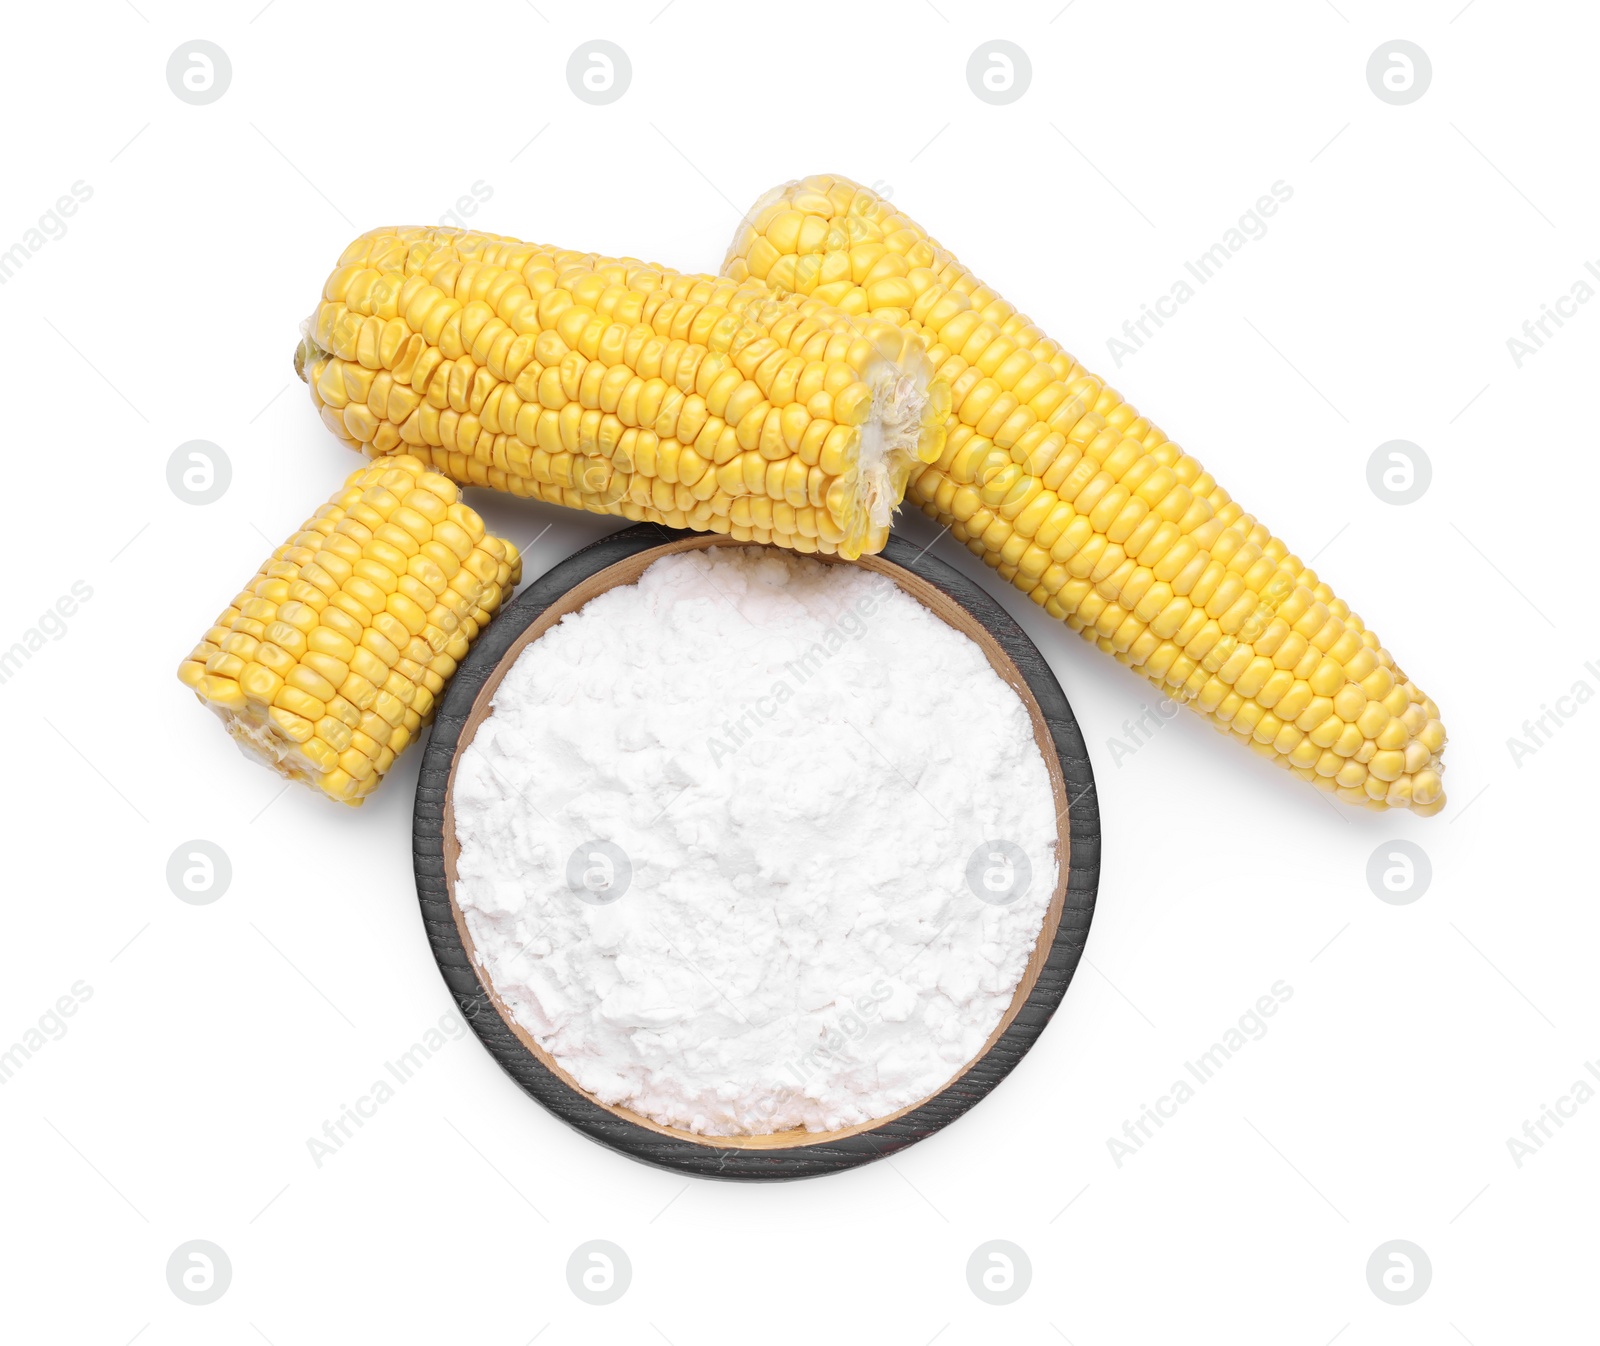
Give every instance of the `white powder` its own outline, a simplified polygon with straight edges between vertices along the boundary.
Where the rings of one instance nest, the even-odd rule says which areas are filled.
[[[565,618],[520,655],[457,769],[452,803],[461,848],[456,889],[482,970],[521,1025],[592,1096],[707,1136],[833,1129],[875,1119],[931,1095],[976,1056],[1008,1006],[1038,934],[1057,879],[1055,805],[1025,706],[973,643],[881,575],[770,549],[719,546],[669,556]]]

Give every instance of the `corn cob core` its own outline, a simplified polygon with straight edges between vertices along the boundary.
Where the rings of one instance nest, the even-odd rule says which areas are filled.
[[[820,176],[776,188],[751,209],[722,267],[731,280],[761,279],[778,292],[812,295],[864,319],[886,320],[926,342],[937,373],[950,381],[953,405],[948,438],[939,459],[913,476],[906,496],[1051,614],[1254,750],[1348,802],[1431,814],[1443,806],[1441,752],[1447,739],[1435,705],[1409,680],[1357,615],[1176,445],[880,196],[844,178]]]
[[[859,322],[815,299],[776,296],[758,281],[742,284],[453,229],[396,228],[372,231],[349,246],[327,283],[295,361],[328,427],[345,442],[374,455],[409,452],[452,479],[577,508],[850,558],[882,549],[913,465],[936,460],[943,447],[949,388],[932,377],[924,348],[889,322]]]
[[[351,805],[360,805],[433,712],[435,699],[472,642],[520,578],[521,561],[514,546],[486,533],[480,517],[459,501],[458,487],[411,456],[394,456],[359,470],[291,539],[272,554],[178,669],[178,677],[218,714],[241,749],[284,775]]]

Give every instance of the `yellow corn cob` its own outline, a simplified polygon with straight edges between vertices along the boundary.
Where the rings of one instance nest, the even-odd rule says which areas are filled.
[[[458,488],[411,456],[393,456],[359,470],[287,543],[275,551],[178,669],[178,677],[220,716],[241,749],[287,776],[348,804],[360,805],[432,713],[437,696],[476,636],[520,578],[521,562],[514,546],[486,533],[479,515],[460,502]]]
[[[888,202],[847,179],[820,175],[773,190],[748,214],[722,268],[730,280],[762,279],[777,292],[812,295],[863,319],[887,320],[926,342],[937,373],[949,379],[954,407],[947,442],[938,461],[912,477],[906,496],[1054,616],[1263,755],[1348,802],[1433,814],[1445,803],[1440,777],[1445,733],[1434,704],[1409,680],[1358,617],[1186,454]]]
[[[881,550],[912,467],[940,456],[949,401],[948,386],[932,378],[924,348],[890,323],[859,323],[815,300],[776,297],[764,285],[677,273],[630,259],[614,260],[453,229],[399,228],[374,230],[349,246],[327,283],[295,362],[327,424],[342,440],[373,455],[409,451],[451,479],[586,510],[850,557]]]

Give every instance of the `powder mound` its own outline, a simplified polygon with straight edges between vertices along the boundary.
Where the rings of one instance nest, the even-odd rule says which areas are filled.
[[[498,688],[491,712],[457,766],[453,802],[460,853],[456,890],[482,971],[520,1024],[589,1094],[667,1125],[711,1136],[836,1129],[877,1119],[935,1093],[975,1057],[1004,1014],[1034,945],[1058,877],[1054,798],[1026,708],[973,643],[880,574],[771,549],[719,546],[671,555],[569,615],[523,652]]]

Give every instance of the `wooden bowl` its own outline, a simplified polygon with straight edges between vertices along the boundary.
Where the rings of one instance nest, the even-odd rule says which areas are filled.
[[[635,525],[593,544],[542,575],[497,616],[466,657],[444,694],[422,764],[414,815],[414,867],[424,921],[440,970],[467,1021],[494,1058],[524,1090],[570,1126],[636,1160],[694,1175],[732,1179],[791,1179],[835,1172],[895,1153],[946,1126],[990,1092],[1033,1044],[1066,993],[1087,937],[1097,891],[1100,835],[1096,790],[1085,746],[1065,696],[1046,662],[1017,625],[982,588],[905,540],[892,536],[883,554],[850,562],[886,576],[978,645],[1028,709],[1057,803],[1059,878],[1036,945],[1006,1013],[978,1056],[935,1094],[876,1121],[828,1132],[789,1131],[744,1137],[709,1137],[659,1124],[627,1109],[603,1104],[584,1091],[520,1026],[478,969],[470,933],[453,894],[458,850],[451,799],[455,763],[489,713],[496,687],[526,646],[566,615],[611,587],[632,583],[655,560],[674,552],[735,543],[717,534],[674,533],[653,525]]]

